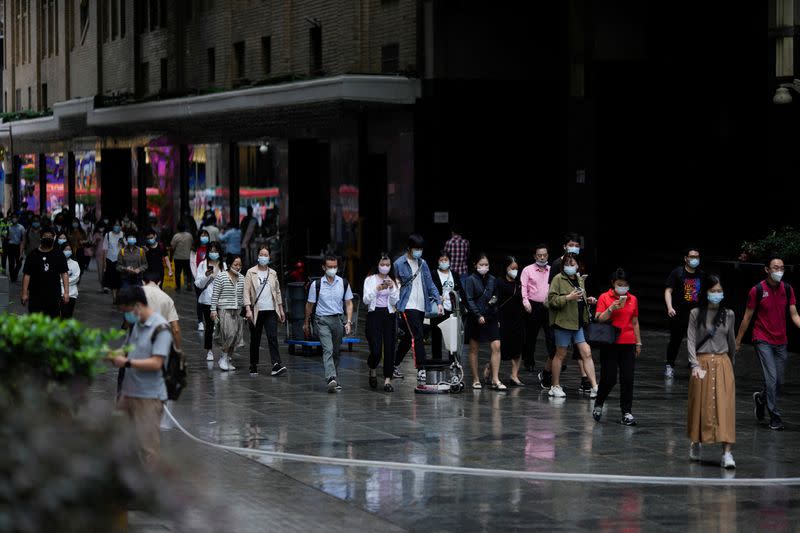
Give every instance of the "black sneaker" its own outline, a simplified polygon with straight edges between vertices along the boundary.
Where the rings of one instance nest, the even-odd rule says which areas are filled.
[[[552,374],[545,370],[539,372],[538,376],[542,389],[549,390],[552,384]]]
[[[635,418],[634,418],[632,414],[626,412],[622,418],[620,423],[627,426],[635,426],[636,424]]]
[[[327,379],[327,389],[329,393],[333,393],[340,389],[335,377],[331,377]]]
[[[590,393],[592,389],[591,383],[589,382],[588,378],[582,378],[581,381],[578,391],[582,393]]]
[[[258,375],[258,371],[257,366],[253,366],[251,365],[249,369],[249,372],[251,376],[256,376]]]
[[[271,376],[278,376],[286,372],[287,371],[286,367],[279,363],[277,363],[273,365],[271,372]]]
[[[754,402],[754,415],[757,421],[762,422],[765,418],[766,410],[766,406],[763,400],[761,392],[754,392],[752,397]]]
[[[772,419],[769,425],[769,429],[779,431],[781,431],[785,429],[784,425],[780,419]]]

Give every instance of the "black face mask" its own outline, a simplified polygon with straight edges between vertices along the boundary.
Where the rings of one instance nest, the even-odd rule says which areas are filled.
[[[48,238],[42,238],[41,240],[41,244],[43,248],[48,249],[46,248],[51,248],[54,244],[54,238],[50,237],[46,237]]]

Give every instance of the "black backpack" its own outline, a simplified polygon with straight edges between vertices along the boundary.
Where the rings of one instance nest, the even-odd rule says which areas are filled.
[[[177,400],[182,392],[187,387],[187,374],[185,357],[182,352],[175,349],[174,342],[170,344],[170,352],[168,356],[166,364],[162,367],[162,371],[167,391],[168,400]],[[155,341],[156,336],[162,331],[171,331],[169,325],[163,324],[156,327],[151,337],[151,343]]]
[[[321,288],[321,282],[322,278],[311,282],[315,287],[315,294],[316,296],[315,303],[313,304],[311,316],[314,317],[316,314],[316,310],[319,299]],[[348,279],[342,278],[343,282],[343,302],[349,287]],[[310,294],[310,288],[309,290],[309,296]]]

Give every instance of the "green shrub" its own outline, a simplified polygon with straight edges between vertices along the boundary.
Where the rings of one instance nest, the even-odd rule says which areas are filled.
[[[763,239],[756,241],[746,241],[742,243],[741,248],[753,259],[765,260],[769,253],[775,253],[779,255],[788,263],[795,263],[800,262],[800,232],[789,226],[776,230],[771,230],[769,234]]]

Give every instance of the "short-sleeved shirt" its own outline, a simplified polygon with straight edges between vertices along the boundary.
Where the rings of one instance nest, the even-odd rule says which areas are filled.
[[[173,299],[157,286],[145,285],[143,289],[147,298],[148,306],[152,308],[168,322],[177,322],[179,318]]]
[[[152,340],[153,334],[156,327],[167,324],[166,319],[155,311],[148,320],[143,324],[137,322],[134,326],[128,341],[133,347],[128,356],[130,360],[147,359],[154,355],[163,356],[165,365],[171,349],[172,341],[171,333],[168,328],[162,331]],[[150,371],[139,370],[134,368],[126,368],[121,394],[126,397],[159,399],[163,401],[167,401],[167,393],[162,370]]]
[[[163,246],[161,243],[157,243],[155,247],[148,245],[145,248],[145,254],[148,266],[146,271],[152,272],[156,272],[163,275],[164,271],[164,263],[165,251]]]
[[[343,314],[343,300],[352,300],[353,296],[351,288],[348,283],[347,292],[344,294],[344,282],[342,278],[338,276],[335,277],[333,283],[329,282],[325,275],[321,279],[312,283],[309,291],[308,300],[309,303],[317,303],[316,312],[316,316],[330,316]],[[321,283],[320,287],[319,302],[317,302],[316,291],[316,283]]]
[[[701,289],[701,285],[704,274],[701,270],[697,270],[693,273],[688,272],[684,266],[680,266],[673,270],[670,274],[665,284],[666,288],[672,288],[673,292],[673,297],[672,299],[674,307],[683,306],[690,306],[698,302]]]
[[[774,345],[784,345],[788,343],[787,332],[787,319],[786,312],[787,296],[785,287],[789,287],[789,305],[796,305],[794,290],[787,284],[782,283],[775,289],[762,280],[763,295],[760,302],[756,302],[756,286],[750,289],[747,304],[747,309],[755,309],[758,303],[758,309],[753,331],[753,340],[765,342]]]
[[[20,245],[24,239],[25,233],[25,227],[18,223],[11,226],[8,230],[8,240],[10,244],[15,245]]]
[[[24,274],[30,276],[29,289],[29,298],[35,302],[44,302],[56,300],[61,296],[63,287],[62,275],[69,272],[66,258],[62,252],[54,247],[50,252],[44,252],[38,249],[30,253],[26,258],[23,270]]]
[[[172,237],[171,246],[173,250],[173,257],[177,260],[189,260],[190,256],[191,248],[193,244],[193,238],[189,232],[181,232]]]
[[[638,299],[629,292],[624,306],[612,312],[611,324],[620,330],[620,334],[615,344],[636,344],[636,339],[633,324],[633,318],[639,316]],[[619,298],[615,290],[611,289],[599,297],[597,305],[597,313],[603,313]]]

